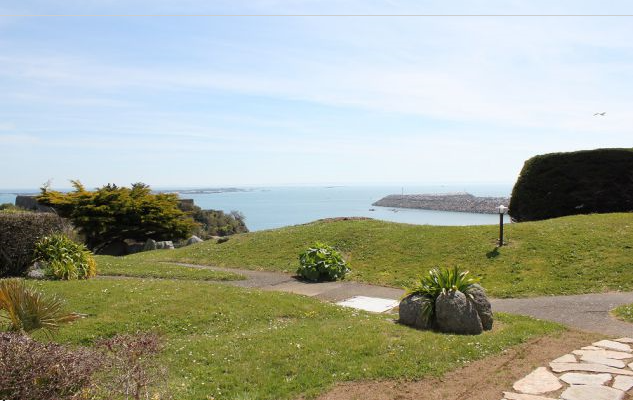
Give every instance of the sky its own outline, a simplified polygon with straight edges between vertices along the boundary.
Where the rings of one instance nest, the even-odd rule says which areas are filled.
[[[54,187],[68,187],[69,179],[78,179],[88,186],[142,182],[158,187],[191,187],[332,184],[514,183],[525,160],[537,154],[595,148],[633,146],[633,17],[479,16],[378,16],[386,14],[514,14],[633,14],[633,3],[627,0],[595,1],[491,0],[487,1],[397,0],[177,0],[3,0],[0,9],[0,188],[36,188],[51,179]],[[228,16],[233,15],[301,15],[305,16]],[[326,14],[374,16],[313,16]],[[226,16],[184,16],[210,14]]]

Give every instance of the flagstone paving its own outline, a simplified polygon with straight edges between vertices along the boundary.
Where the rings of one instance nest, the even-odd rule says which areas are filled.
[[[549,367],[539,367],[523,378],[514,383],[512,392],[503,392],[503,399],[511,400],[534,399],[598,400],[620,400],[627,397],[627,391],[633,390],[633,356],[629,344],[633,344],[633,338],[625,337],[612,340],[603,340],[555,359],[550,363]],[[611,365],[615,362],[621,363],[622,368],[616,368]],[[591,363],[585,362],[586,358],[593,356]]]

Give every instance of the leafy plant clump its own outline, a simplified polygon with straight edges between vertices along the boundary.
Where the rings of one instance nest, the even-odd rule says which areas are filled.
[[[422,317],[427,324],[435,320],[435,302],[439,295],[448,293],[450,291],[459,291],[463,293],[468,297],[472,297],[469,292],[478,281],[470,277],[468,271],[463,271],[456,267],[452,269],[446,268],[434,268],[430,270],[428,274],[419,278],[418,282],[407,290],[403,298],[414,295],[422,297]]]
[[[300,265],[296,273],[303,278],[310,281],[334,281],[338,279],[343,279],[350,270],[349,265],[343,258],[340,253],[333,248],[323,243],[318,242],[299,256]]]
[[[34,254],[35,259],[43,264],[47,276],[58,279],[66,280],[85,279],[93,277],[97,274],[96,262],[91,252],[87,249],[85,245],[74,242],[69,238],[62,234],[56,234],[42,238],[36,245]]]
[[[58,329],[62,324],[73,321],[82,316],[78,314],[65,312],[62,300],[54,296],[48,296],[26,285],[23,279],[2,279],[0,283],[0,321],[4,320],[9,323],[3,328],[12,332],[30,333],[42,329],[49,333]]]

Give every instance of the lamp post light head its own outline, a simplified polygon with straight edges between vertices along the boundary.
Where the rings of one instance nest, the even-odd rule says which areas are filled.
[[[506,213],[507,213],[508,209],[509,208],[503,205],[501,205],[497,207],[497,209],[498,213],[502,215]]]

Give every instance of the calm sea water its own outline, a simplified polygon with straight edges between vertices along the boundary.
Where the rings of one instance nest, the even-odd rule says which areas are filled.
[[[228,211],[236,210],[245,214],[247,225],[251,231],[263,230],[310,222],[319,219],[333,217],[368,217],[401,223],[439,225],[477,225],[498,224],[499,215],[493,215],[419,210],[413,209],[396,209],[370,206],[372,203],[389,194],[400,194],[404,190],[404,194],[467,192],[477,196],[509,196],[512,185],[427,185],[425,186],[335,186],[246,188],[238,192],[207,193],[199,194],[182,193],[181,197],[194,199],[195,204],[205,209],[214,209]],[[14,192],[26,193],[30,191],[0,190],[0,203],[12,203],[16,200]]]

